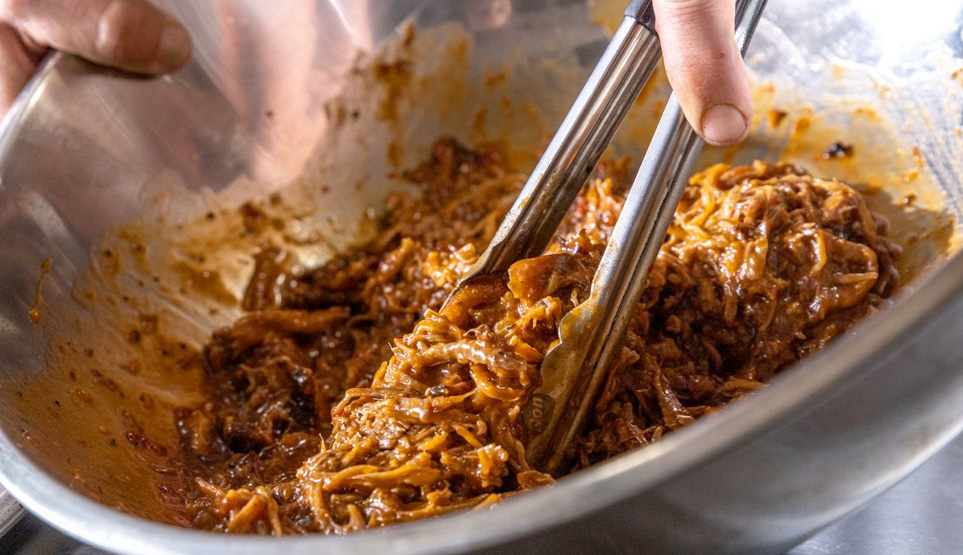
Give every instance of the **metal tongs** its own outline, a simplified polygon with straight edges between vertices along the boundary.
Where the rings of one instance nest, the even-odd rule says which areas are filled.
[[[674,93],[669,99],[593,279],[589,298],[569,312],[559,324],[559,342],[548,352],[541,365],[542,383],[522,413],[528,434],[527,459],[532,466],[555,475],[565,469],[567,449],[581,429],[622,346],[627,327],[640,300],[650,266],[657,255],[703,143],[687,123]],[[626,11],[624,20],[485,252],[458,285],[458,289],[477,277],[507,270],[515,261],[541,255],[623,119],[658,64],[661,54],[651,0],[633,0]],[[738,0],[735,39],[744,55],[767,0]]]

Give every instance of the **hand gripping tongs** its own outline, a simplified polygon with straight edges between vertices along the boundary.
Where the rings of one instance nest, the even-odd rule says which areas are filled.
[[[685,119],[674,93],[669,99],[593,279],[589,298],[569,312],[559,324],[559,342],[548,352],[541,365],[542,383],[522,413],[528,434],[527,457],[532,466],[553,474],[564,470],[566,449],[579,432],[619,351],[629,323],[641,297],[649,269],[660,248],[702,143]],[[623,119],[662,57],[651,0],[632,0],[624,20],[485,252],[459,284],[459,289],[473,278],[507,270],[513,262],[541,254]],[[767,0],[737,0],[735,38],[743,56]]]

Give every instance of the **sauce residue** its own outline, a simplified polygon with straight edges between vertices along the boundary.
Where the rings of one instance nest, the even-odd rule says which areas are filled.
[[[45,301],[43,295],[43,285],[45,278],[52,268],[52,258],[45,258],[41,265],[41,273],[37,283],[34,298],[34,306],[29,310],[28,315],[31,323],[35,325],[39,324],[41,320],[42,312],[45,306]]]

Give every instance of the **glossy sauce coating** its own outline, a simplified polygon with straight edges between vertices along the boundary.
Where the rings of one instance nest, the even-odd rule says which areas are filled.
[[[430,160],[405,176],[421,188],[422,198],[392,197],[378,238],[311,271],[292,274],[289,258],[268,244],[255,256],[256,268],[243,303],[249,315],[214,335],[206,349],[208,403],[176,411],[186,461],[198,478],[186,504],[195,527],[241,533],[343,533],[485,505],[554,480],[526,464],[522,410],[539,381],[538,364],[556,339],[559,319],[587,296],[590,281],[623,202],[618,168],[603,166],[582,193],[546,255],[518,262],[506,273],[476,281],[442,310],[442,304],[459,278],[487,244],[525,178],[506,169],[497,151],[469,151],[450,139],[436,144]],[[619,361],[607,381],[590,426],[571,448],[576,470],[646,444],[763,385],[771,377],[819,348],[879,307],[900,281],[892,261],[900,249],[886,238],[886,222],[872,215],[860,195],[841,182],[817,179],[790,165],[757,163],[747,167],[714,166],[693,177],[651,274]]]

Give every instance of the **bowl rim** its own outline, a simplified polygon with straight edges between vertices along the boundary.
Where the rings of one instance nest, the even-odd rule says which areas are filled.
[[[440,553],[490,547],[596,513],[607,506],[623,501],[730,451],[736,450],[765,434],[791,424],[843,392],[846,386],[871,375],[879,363],[905,348],[923,334],[934,318],[963,296],[963,252],[958,252],[914,278],[880,314],[870,318],[747,399],[671,434],[644,449],[634,450],[559,480],[557,484],[500,502],[496,510],[469,511],[337,537],[318,535],[267,537],[225,535],[160,523],[132,516],[87,498],[50,476],[16,447],[16,442],[0,427],[0,482],[32,513],[76,539],[113,552],[135,554],[231,552],[236,555],[261,554],[265,549],[284,550],[293,555],[331,547],[343,553],[367,553],[378,549],[393,552]],[[70,55],[55,52],[47,58],[19,96],[0,127],[0,168],[49,82],[59,74],[82,66],[62,62]],[[904,476],[920,465],[963,429],[963,422],[948,430],[904,468]],[[123,79],[119,74],[108,78]]]

